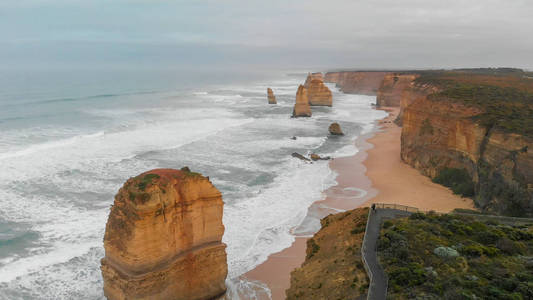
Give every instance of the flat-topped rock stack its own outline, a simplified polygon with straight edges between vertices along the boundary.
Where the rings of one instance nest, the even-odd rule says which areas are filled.
[[[332,106],[332,93],[329,89],[324,83],[322,73],[309,73],[304,86],[308,91],[309,104],[312,106]]]
[[[185,168],[181,170],[167,169],[158,169],[147,172],[128,180],[117,194],[107,222],[104,240],[105,256],[100,263],[104,282],[104,294],[109,299],[210,299],[224,294],[226,290],[225,281],[227,275],[226,246],[221,241],[225,229],[222,222],[223,204],[221,194],[206,177]]]

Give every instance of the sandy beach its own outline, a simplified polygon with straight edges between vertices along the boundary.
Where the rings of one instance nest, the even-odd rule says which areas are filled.
[[[474,205],[472,200],[468,198],[462,198],[452,193],[450,189],[434,183],[427,177],[422,175],[415,169],[401,161],[400,154],[401,146],[400,142],[401,134],[401,127],[397,126],[394,122],[399,111],[399,108],[383,108],[389,112],[389,116],[380,122],[382,130],[367,141],[376,146],[368,151],[368,157],[363,163],[367,169],[366,174],[372,182],[372,188],[378,191],[376,196],[369,199],[364,206],[374,203],[393,203],[416,207],[423,210],[434,210],[440,212],[448,212],[456,208],[465,208],[474,209]]]
[[[322,217],[340,210],[347,210],[376,203],[393,203],[417,207],[424,210],[433,210],[443,212],[451,211],[455,208],[474,208],[472,200],[454,195],[449,189],[434,183],[428,178],[422,175],[418,171],[401,161],[400,154],[400,146],[401,129],[393,121],[399,112],[399,108],[382,108],[388,112],[389,116],[380,121],[380,131],[361,136],[355,143],[360,152],[353,156],[340,158],[330,161],[330,168],[339,174],[336,180],[338,184],[325,191],[326,198],[313,204],[309,209],[308,214]],[[273,254],[263,263],[244,275],[247,279],[255,280],[265,283],[271,290],[273,300],[285,299],[285,291],[290,285],[290,272],[301,265],[305,261],[306,236],[297,237],[292,246],[280,252]]]

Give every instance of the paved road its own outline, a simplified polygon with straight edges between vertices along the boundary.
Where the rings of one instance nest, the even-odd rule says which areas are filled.
[[[370,283],[368,297],[367,299],[376,300],[385,300],[387,293],[387,279],[386,275],[378,261],[377,254],[377,243],[379,236],[381,225],[385,219],[391,219],[401,217],[407,217],[413,213],[410,212],[392,209],[380,209],[378,208],[370,213],[363,248],[363,253],[368,267],[372,274],[372,279]]]

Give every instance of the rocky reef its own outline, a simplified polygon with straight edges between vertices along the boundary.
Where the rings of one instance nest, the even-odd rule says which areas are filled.
[[[473,182],[475,194],[474,199],[476,206],[486,212],[519,216],[533,216],[533,125],[533,80],[521,76],[501,74],[472,74],[465,71],[460,72],[424,73],[403,92],[402,105],[402,117],[401,158],[425,175],[434,178],[444,171],[448,172],[466,170]]]
[[[366,293],[369,281],[365,271],[361,257],[361,246],[364,234],[368,212],[368,208],[360,208],[353,210],[328,216],[321,220],[321,229],[312,238],[307,241],[306,259],[300,268],[295,269],[291,274],[291,287],[286,291],[287,299],[356,299]]]
[[[165,169],[158,169],[147,172],[128,180],[117,194],[107,222],[104,240],[105,255],[100,264],[104,281],[104,294],[109,299],[210,299],[224,294],[226,290],[225,283],[227,268],[225,245],[220,241],[225,230],[222,222],[223,204],[221,194],[211,183],[208,178],[185,168],[181,170]]]
[[[336,83],[336,86],[342,91],[346,93],[370,95],[376,95],[384,77],[389,72],[375,71],[343,71],[339,72],[328,72],[325,74],[324,81],[330,83]]]
[[[267,88],[267,95],[268,103],[271,104],[277,104],[276,98],[271,88]]]
[[[311,117],[312,115],[311,109],[309,104],[308,93],[307,89],[302,85],[301,84],[298,88],[296,95],[296,99],[294,107],[292,116],[295,117]]]

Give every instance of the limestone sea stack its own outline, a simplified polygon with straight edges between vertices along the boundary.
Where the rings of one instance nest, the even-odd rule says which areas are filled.
[[[311,109],[309,105],[307,90],[303,85],[300,85],[297,91],[296,96],[296,100],[295,105],[293,111],[293,117],[311,117],[312,114]]]
[[[333,135],[344,135],[339,124],[335,122],[335,123],[330,124],[329,128],[328,129],[330,134]]]
[[[267,89],[267,93],[268,103],[271,104],[277,104],[277,102],[274,94],[271,88],[269,88]]]
[[[226,290],[225,281],[227,274],[226,246],[220,241],[225,230],[222,222],[223,204],[221,194],[206,177],[185,168],[181,170],[167,169],[156,169],[129,179],[119,191],[115,198],[106,226],[104,241],[105,255],[101,262],[101,268],[104,281],[104,294],[109,299],[193,299],[197,300],[210,299],[224,294]]]
[[[328,87],[324,84],[322,74],[318,73],[320,76],[314,74],[309,74],[304,85],[304,87],[308,89],[309,104],[312,106],[332,106],[332,94]]]
[[[322,73],[318,72],[314,73],[308,73],[308,75],[304,84],[305,89],[306,88],[309,88],[309,86],[312,80],[316,79],[323,82],[324,79]]]

